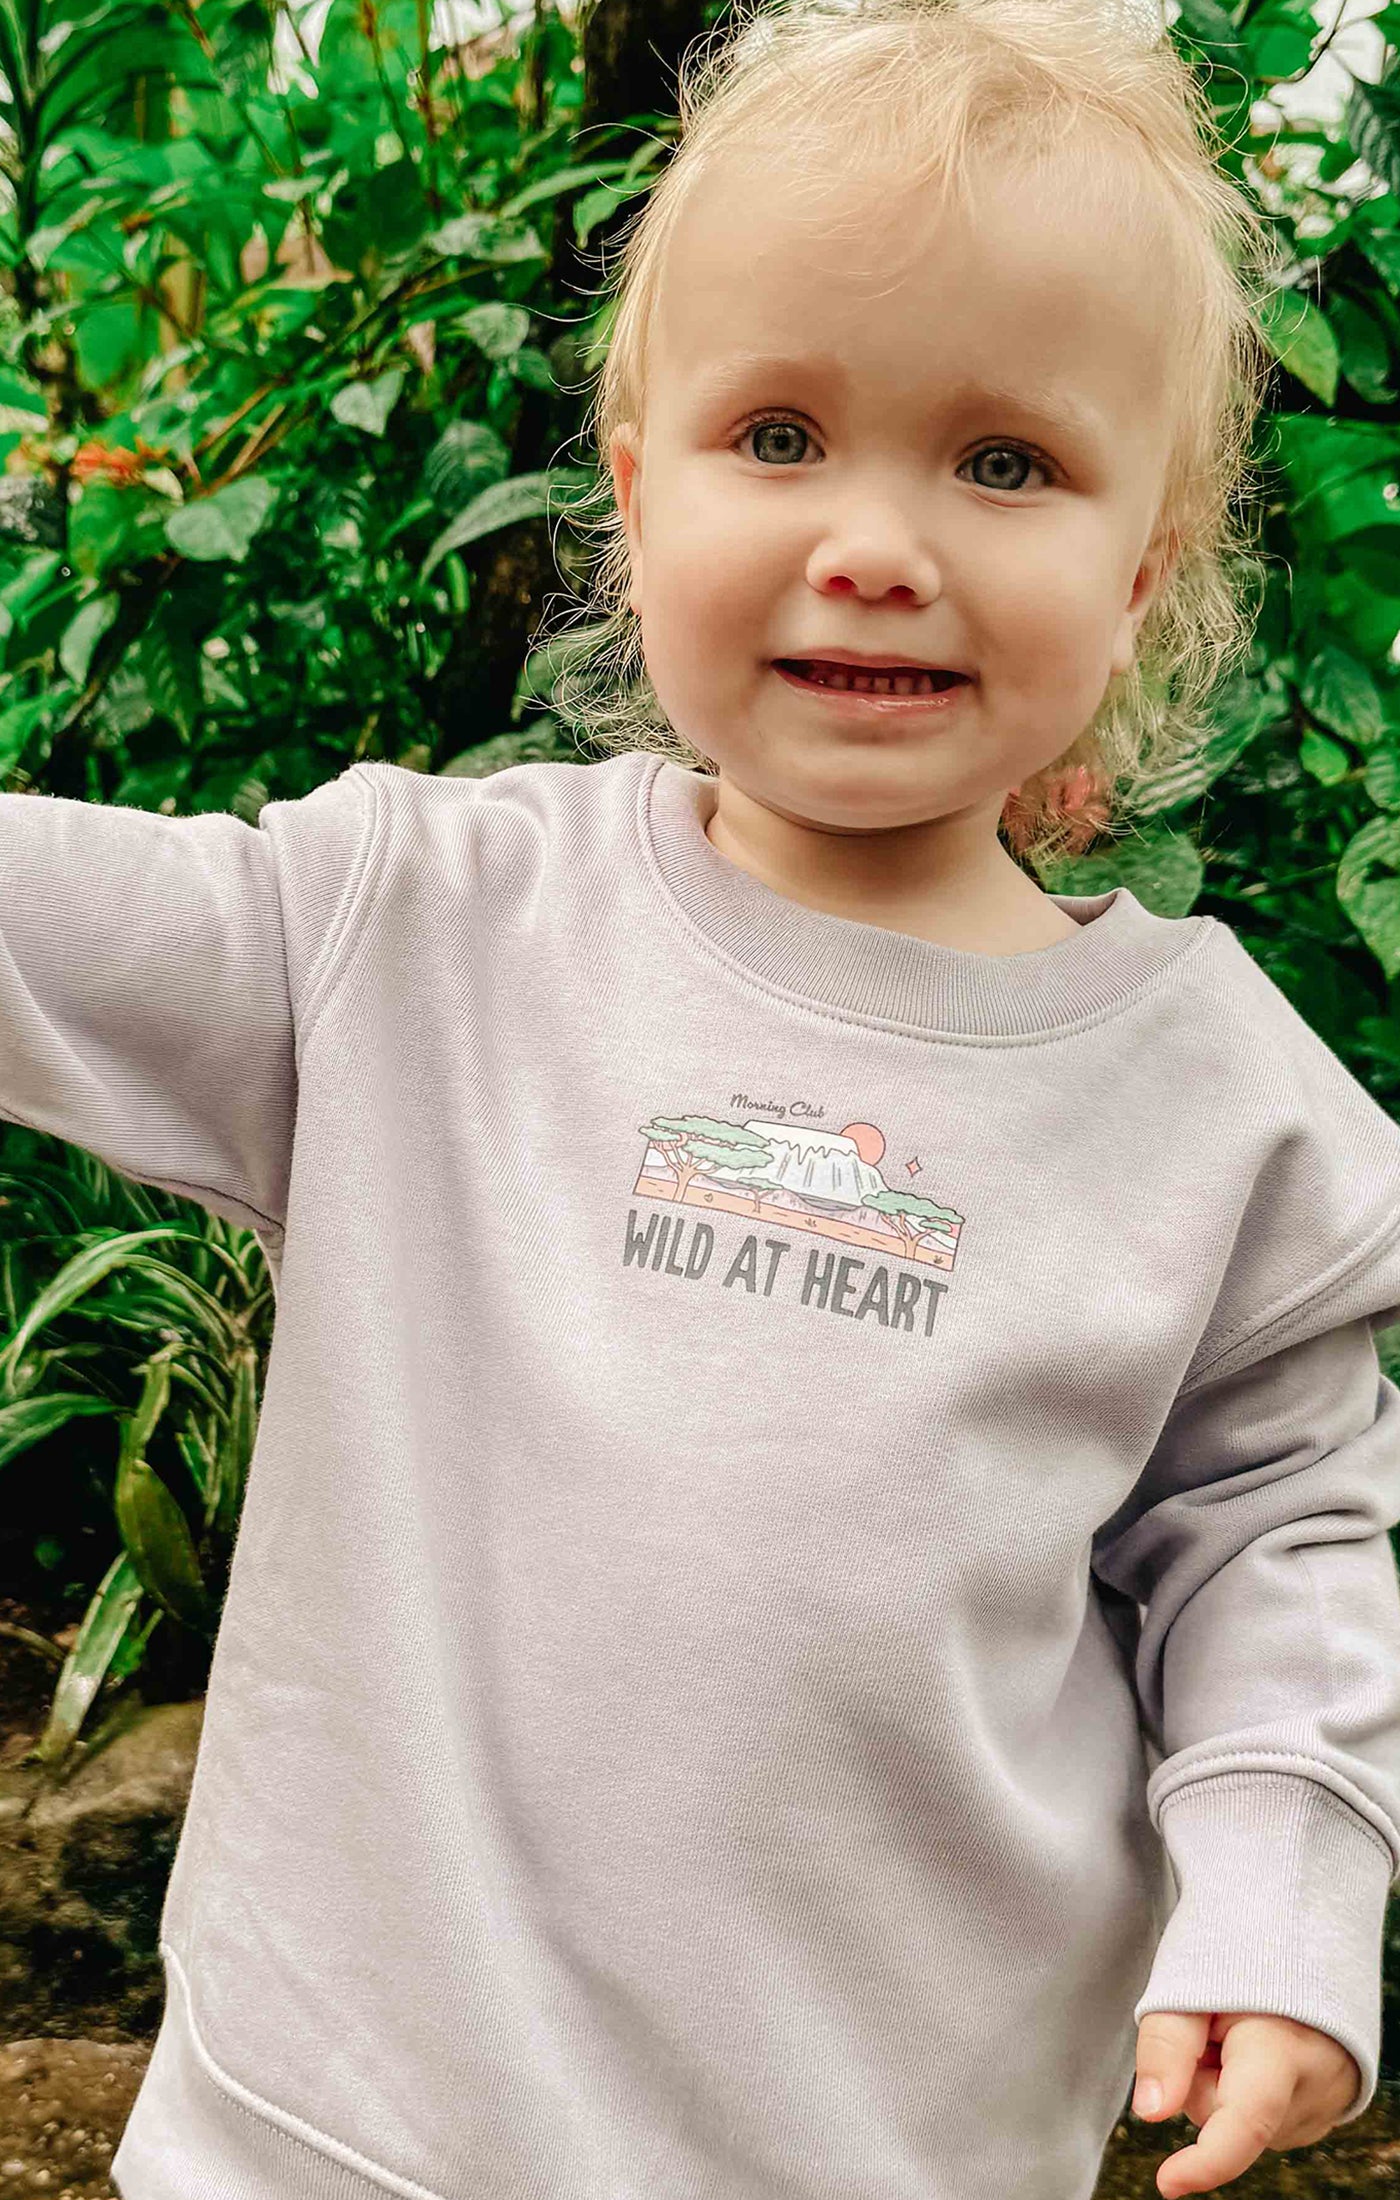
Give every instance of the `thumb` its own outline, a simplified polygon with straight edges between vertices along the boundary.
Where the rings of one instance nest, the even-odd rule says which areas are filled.
[[[1213,2013],[1206,2013],[1154,2012],[1144,2016],[1138,2030],[1136,2063],[1137,2079],[1131,2106],[1133,2113],[1149,2121],[1180,2113],[1208,2043]]]

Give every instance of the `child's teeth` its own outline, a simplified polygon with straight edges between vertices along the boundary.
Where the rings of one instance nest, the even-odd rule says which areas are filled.
[[[906,695],[934,692],[934,681],[926,672],[867,673],[832,665],[824,668],[814,665],[808,674],[818,682],[842,691]]]

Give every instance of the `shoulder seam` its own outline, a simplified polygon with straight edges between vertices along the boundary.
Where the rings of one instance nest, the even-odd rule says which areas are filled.
[[[296,1063],[300,1070],[303,1051],[332,993],[335,981],[345,965],[352,940],[358,935],[360,913],[368,904],[367,881],[380,836],[377,829],[382,812],[378,783],[357,763],[346,776],[354,783],[364,808],[364,827],[351,863],[341,906],[324,939],[306,979],[304,998],[294,1019]]]
[[[1302,1286],[1289,1301],[1222,1344],[1193,1379],[1177,1393],[1178,1398],[1187,1396],[1213,1378],[1221,1362],[1285,1325],[1303,1306],[1332,1297],[1367,1260],[1385,1251],[1400,1234],[1400,1212],[1383,1217],[1377,1231],[1352,1252],[1342,1265]],[[1280,1349],[1275,1343],[1269,1351]]]

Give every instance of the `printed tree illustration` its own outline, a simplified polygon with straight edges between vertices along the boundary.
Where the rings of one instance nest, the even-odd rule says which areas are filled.
[[[657,1115],[639,1131],[662,1151],[676,1178],[676,1201],[683,1201],[689,1184],[699,1168],[719,1167],[747,1174],[770,1169],[774,1158],[772,1142],[748,1127],[719,1119],[696,1116],[669,1117]],[[754,1210],[757,1214],[762,1187],[754,1186]]]
[[[889,1188],[868,1197],[865,1202],[868,1207],[891,1218],[895,1223],[898,1233],[915,1245],[923,1231],[913,1226],[912,1218],[918,1217],[923,1223],[957,1224],[964,1220],[957,1210],[939,1206],[927,1199],[912,1193]]]

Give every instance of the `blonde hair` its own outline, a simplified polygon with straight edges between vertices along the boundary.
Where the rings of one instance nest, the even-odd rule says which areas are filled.
[[[1206,740],[1212,694],[1250,649],[1257,606],[1246,607],[1242,583],[1262,570],[1251,552],[1245,492],[1253,486],[1248,454],[1272,359],[1256,320],[1257,302],[1283,272],[1266,219],[1218,164],[1222,148],[1205,91],[1162,27],[1126,0],[739,0],[732,20],[691,43],[679,64],[678,147],[628,224],[600,323],[607,346],[585,425],[601,466],[597,486],[567,515],[572,528],[602,536],[581,608],[535,634],[554,663],[551,709],[602,752],[647,749],[704,772],[715,766],[665,719],[646,672],[623,520],[613,495],[608,455],[615,430],[644,423],[647,367],[669,244],[686,201],[712,163],[734,146],[756,146],[818,180],[845,173],[975,211],[974,162],[980,155],[1025,168],[1068,168],[1075,184],[1106,177],[1153,244],[1152,281],[1172,284],[1174,430],[1158,525],[1175,561],[1140,625],[1133,668],[1111,679],[1095,716],[1063,755],[1011,793],[1000,824],[1015,853],[1037,867],[1078,849]]]

